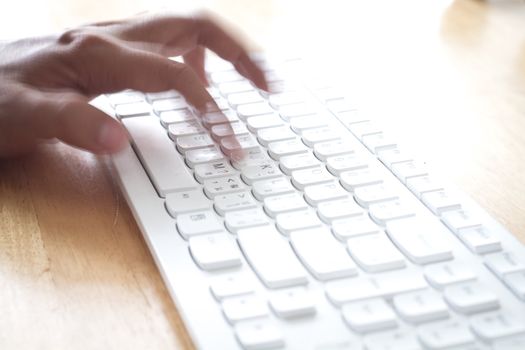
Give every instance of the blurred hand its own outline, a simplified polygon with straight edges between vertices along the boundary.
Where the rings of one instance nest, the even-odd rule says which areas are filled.
[[[0,158],[28,152],[43,140],[58,139],[71,145],[97,153],[112,153],[122,148],[127,143],[127,134],[120,124],[87,102],[96,95],[130,89],[146,92],[157,92],[173,89],[177,90],[198,110],[204,111],[215,103],[205,89],[206,81],[204,66],[205,48],[209,48],[224,59],[231,62],[239,72],[260,88],[267,89],[263,73],[250,58],[244,48],[232,37],[211,20],[203,17],[185,18],[166,15],[149,15],[121,21],[99,23],[80,27],[66,32],[61,35],[26,39],[0,44]],[[185,63],[175,62],[166,58],[182,55]]]

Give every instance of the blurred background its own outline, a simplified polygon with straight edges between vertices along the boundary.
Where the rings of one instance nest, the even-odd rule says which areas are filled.
[[[315,62],[316,74],[335,77],[345,91],[359,101],[362,109],[380,120],[395,139],[421,159],[427,160],[431,169],[445,175],[449,180],[462,188],[514,232],[525,232],[524,198],[525,184],[517,174],[525,173],[524,141],[525,125],[525,0],[478,1],[474,0],[419,0],[315,1],[293,0],[284,1],[192,0],[106,0],[102,2],[83,0],[19,0],[9,3],[0,13],[0,38],[9,38],[53,32],[85,23],[125,17],[145,11],[170,10],[179,13],[188,13],[205,9],[218,15],[254,49],[289,56],[305,57]]]

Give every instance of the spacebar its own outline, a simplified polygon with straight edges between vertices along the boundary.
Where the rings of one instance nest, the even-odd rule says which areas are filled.
[[[170,192],[180,191],[197,188],[196,183],[192,175],[186,167],[182,158],[176,150],[174,145],[161,125],[158,119],[154,117],[149,116],[147,117],[137,117],[125,119],[122,122],[129,132],[139,157],[155,187],[160,196],[163,197]]]

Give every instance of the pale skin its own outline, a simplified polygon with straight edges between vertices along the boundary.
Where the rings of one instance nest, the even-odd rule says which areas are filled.
[[[58,35],[26,39],[0,44],[0,158],[15,156],[29,152],[42,142],[57,139],[78,148],[99,154],[114,153],[123,148],[128,142],[128,136],[121,124],[87,103],[96,95],[130,89],[146,92],[156,92],[174,89],[180,92],[195,109],[202,112],[212,109],[215,103],[205,88],[207,84],[204,67],[205,49],[209,49],[234,65],[235,69],[261,89],[268,90],[263,73],[241,44],[211,19],[202,16],[182,17],[167,15],[147,15],[120,21],[98,23],[77,28]],[[183,56],[184,63],[175,62],[166,57]]]

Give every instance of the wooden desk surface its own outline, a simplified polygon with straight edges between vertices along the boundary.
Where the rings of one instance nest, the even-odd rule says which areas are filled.
[[[323,1],[324,6],[302,1],[259,1],[248,6],[232,0],[203,3],[240,27],[261,46],[277,50],[290,46],[302,54],[323,59],[326,65],[320,69],[333,73],[332,67],[338,67],[350,90],[358,94],[367,110],[379,117],[396,138],[452,182],[462,188],[525,243],[525,136],[525,2],[505,0],[487,2],[470,0],[446,1]],[[59,144],[43,146],[35,153],[24,158],[0,161],[0,349],[123,349],[191,348],[191,342],[162,282],[146,246],[105,160]],[[90,21],[119,17],[151,9],[151,1],[106,0],[103,7],[90,1],[27,0],[14,2],[0,13],[0,32],[5,38],[47,31]],[[188,10],[195,2],[165,1],[175,8]]]

